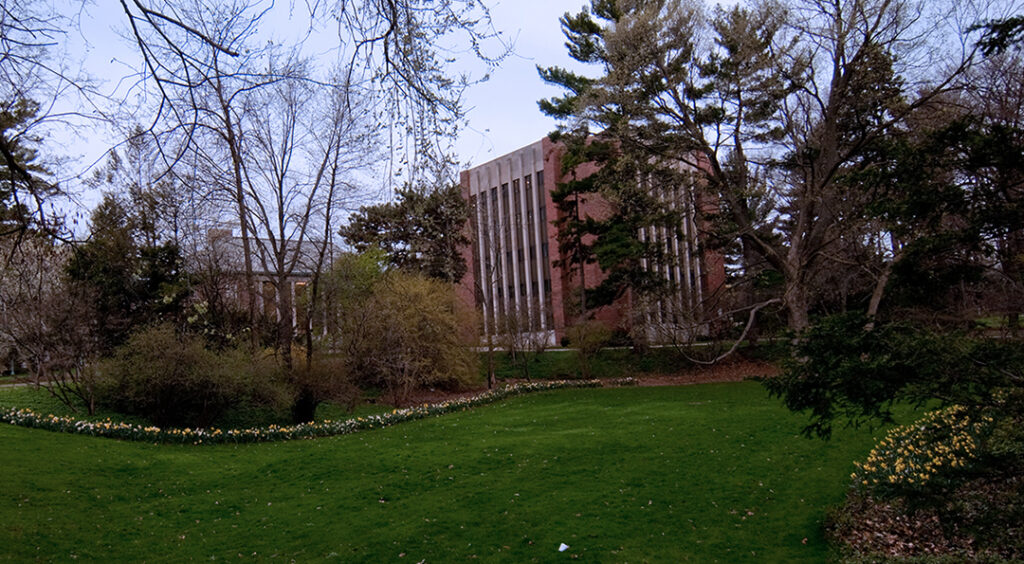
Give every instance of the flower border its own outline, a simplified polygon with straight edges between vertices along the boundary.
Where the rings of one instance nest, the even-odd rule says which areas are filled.
[[[850,475],[855,488],[883,492],[924,488],[937,479],[941,481],[951,473],[967,467],[978,458],[978,450],[984,436],[991,431],[994,421],[993,416],[983,413],[971,413],[965,406],[953,405],[932,411],[913,423],[892,428],[887,434],[872,450],[864,462],[855,462],[856,471]]]
[[[211,444],[268,442],[345,435],[364,430],[387,427],[399,423],[468,409],[527,393],[569,388],[596,388],[605,385],[599,380],[561,380],[509,385],[474,396],[408,408],[396,409],[390,413],[354,418],[342,421],[326,421],[285,426],[272,425],[265,427],[223,430],[219,429],[164,428],[104,420],[96,422],[52,415],[41,416],[30,409],[13,408],[0,413],[0,422],[25,427],[124,440],[171,444]]]

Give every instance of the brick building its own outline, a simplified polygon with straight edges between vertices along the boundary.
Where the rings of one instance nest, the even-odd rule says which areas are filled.
[[[558,257],[557,229],[553,223],[559,213],[549,193],[563,180],[560,163],[563,148],[546,137],[527,146],[461,173],[462,192],[472,208],[469,229],[471,246],[463,251],[469,268],[458,289],[465,300],[476,305],[483,312],[483,330],[497,336],[513,331],[527,332],[554,345],[564,337],[565,328],[579,321],[580,268],[564,269],[554,264]],[[641,322],[652,341],[663,340],[674,332],[706,332],[711,299],[725,283],[724,263],[718,254],[701,250],[697,234],[697,207],[709,206],[689,187],[681,187],[672,193],[660,195],[668,205],[685,212],[681,238],[663,229],[646,229],[641,238],[662,244],[669,259],[665,264],[644,264],[669,280],[672,293],[656,303],[638,304],[630,294],[615,303],[591,312],[592,316],[617,330],[627,330]],[[595,194],[581,202],[581,213],[598,219],[608,212],[607,203]],[[604,276],[597,264],[585,265],[582,276],[587,288],[598,285]],[[575,170],[579,178],[595,172],[595,165],[585,163]]]

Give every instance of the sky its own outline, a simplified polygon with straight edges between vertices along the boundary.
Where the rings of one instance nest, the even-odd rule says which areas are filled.
[[[515,39],[515,53],[502,62],[501,66],[493,70],[488,81],[471,87],[466,102],[468,126],[460,135],[456,146],[461,162],[478,165],[536,141],[555,129],[557,123],[539,112],[537,100],[562,94],[559,88],[544,84],[538,75],[536,66],[560,66],[573,68],[574,62],[568,56],[558,18],[566,12],[577,13],[586,4],[585,0],[504,0],[491,4],[491,11],[495,27]]]
[[[494,28],[514,44],[514,51],[491,70],[470,53],[461,55],[455,64],[457,69],[464,66],[476,77],[488,74],[488,80],[472,85],[465,94],[463,104],[467,120],[455,142],[455,150],[462,167],[475,166],[536,141],[555,129],[556,123],[539,112],[537,101],[543,98],[560,95],[560,89],[544,84],[536,70],[537,65],[579,68],[568,56],[558,18],[566,12],[577,13],[589,0],[485,0],[491,11]],[[140,64],[137,52],[117,31],[125,29],[125,17],[118,4],[102,2],[89,5],[80,12],[80,30],[71,32],[67,38],[70,55],[66,63],[71,67],[80,67],[98,80],[99,91],[121,97],[132,81],[123,79],[137,70]],[[90,168],[102,163],[105,151],[119,141],[117,134],[98,126],[84,128],[71,138],[59,136],[59,143],[73,163],[64,172],[65,180],[74,182],[88,176]],[[98,195],[84,194],[82,201],[88,208],[98,200]],[[272,31],[280,38],[290,33],[285,23]],[[490,45],[490,52],[496,51],[496,45]]]

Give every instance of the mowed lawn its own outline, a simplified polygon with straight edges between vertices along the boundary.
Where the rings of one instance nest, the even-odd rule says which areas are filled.
[[[821,562],[829,556],[820,525],[828,507],[843,499],[854,459],[864,458],[878,432],[841,430],[829,443],[798,436],[804,417],[788,413],[755,382],[682,387],[569,390],[536,394],[469,411],[343,437],[240,446],[157,446],[19,428],[0,424],[0,560],[169,562],[238,560],[407,562],[502,561],[682,562]]]

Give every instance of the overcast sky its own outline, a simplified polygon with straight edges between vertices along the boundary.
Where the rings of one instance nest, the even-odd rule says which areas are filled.
[[[561,90],[543,83],[536,70],[536,66],[572,66],[573,62],[568,56],[558,18],[567,11],[575,13],[590,2],[583,0],[505,0],[490,4],[495,27],[512,37],[517,37],[514,54],[493,71],[489,81],[472,87],[467,98],[469,128],[463,131],[458,140],[457,148],[461,161],[478,165],[540,139],[555,128],[555,122],[541,114],[536,103],[539,99],[562,94]]]
[[[472,86],[466,94],[464,102],[468,123],[455,143],[460,163],[480,164],[540,139],[555,128],[555,122],[541,114],[537,106],[538,99],[560,94],[560,89],[543,84],[535,66],[574,66],[567,54],[558,18],[566,12],[578,12],[589,0],[489,0],[494,27],[515,43],[515,52],[489,72],[489,80]],[[81,24],[79,30],[72,30],[68,36],[68,64],[74,67],[80,65],[101,82],[100,90],[107,93],[125,89],[127,83],[118,81],[137,70],[140,64],[134,48],[114,31],[125,29],[124,14],[117,3],[103,1],[80,8]],[[59,134],[57,143],[78,165],[69,166],[65,173],[65,180],[78,175],[103,156],[107,148],[120,141],[114,133],[104,133],[101,126],[83,128],[70,140]],[[465,64],[477,77],[486,71],[486,66],[466,53]],[[287,39],[289,23],[285,22],[271,32],[279,39]],[[86,202],[95,198],[85,195]]]

